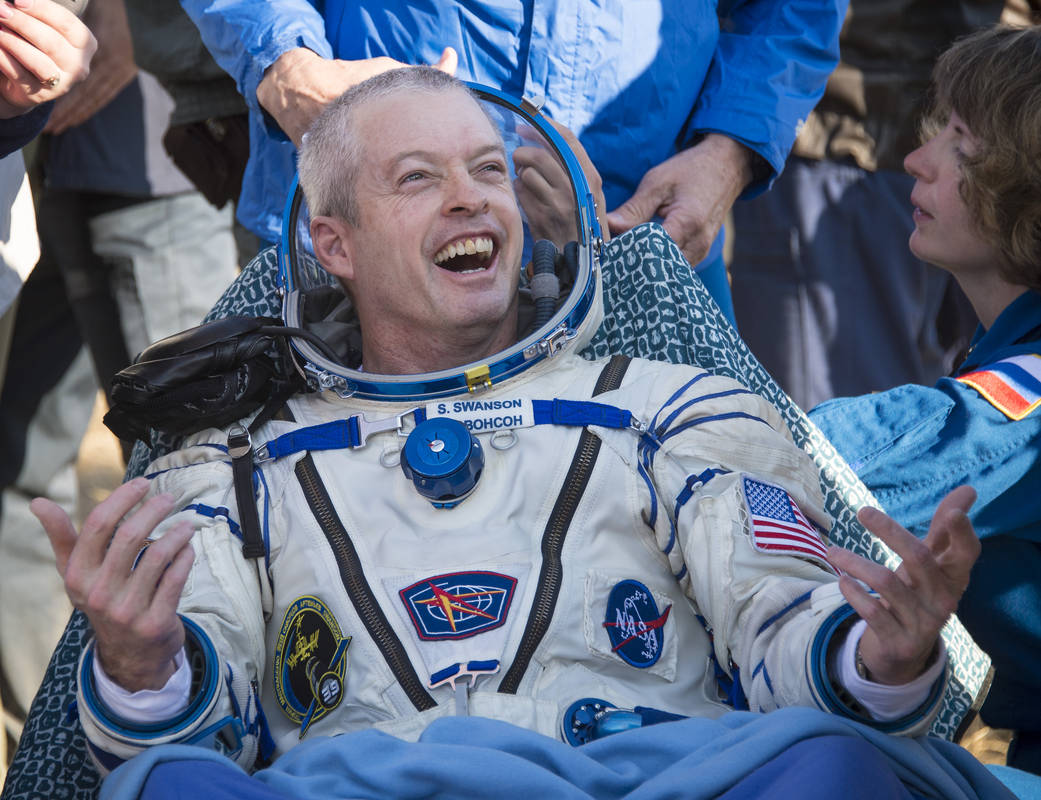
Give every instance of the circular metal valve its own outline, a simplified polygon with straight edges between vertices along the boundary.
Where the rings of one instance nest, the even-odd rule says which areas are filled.
[[[562,721],[562,733],[566,742],[576,747],[591,741],[596,738],[595,727],[597,720],[614,707],[606,701],[596,698],[584,698],[571,704],[565,712]]]
[[[484,454],[480,444],[463,423],[449,418],[435,418],[426,420],[415,427],[408,436],[401,454],[401,467],[406,477],[411,480],[420,494],[438,508],[452,508],[472,492],[480,478],[484,465]]]

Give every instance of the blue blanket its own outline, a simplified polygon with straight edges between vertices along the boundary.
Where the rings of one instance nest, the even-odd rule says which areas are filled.
[[[450,717],[434,721],[417,742],[407,742],[373,730],[309,740],[292,749],[271,767],[256,774],[270,789],[300,800],[334,800],[338,798],[472,798],[492,796],[509,800],[592,798],[599,800],[679,797],[708,800],[728,790],[746,776],[800,742],[822,736],[862,737],[881,753],[901,782],[916,796],[947,799],[1009,800],[1014,797],[989,771],[959,746],[935,737],[912,739],[887,736],[861,724],[809,708],[788,708],[765,714],[734,711],[716,720],[691,718],[628,731],[600,739],[578,748],[503,722],[477,717]],[[225,761],[215,752],[179,744],[153,749],[118,768],[102,785],[102,800],[135,799],[154,765],[179,759]],[[1031,778],[1035,791],[1041,788],[1041,778]]]

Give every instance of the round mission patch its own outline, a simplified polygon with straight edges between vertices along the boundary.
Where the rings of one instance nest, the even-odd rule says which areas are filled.
[[[346,653],[352,637],[343,637],[337,622],[325,603],[312,596],[299,597],[287,610],[276,643],[274,663],[274,690],[277,701],[288,718],[301,726],[301,738],[312,723],[322,718],[338,706],[342,699],[347,666]]]

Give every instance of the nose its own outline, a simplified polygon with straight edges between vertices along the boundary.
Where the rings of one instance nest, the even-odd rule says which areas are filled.
[[[487,189],[466,170],[459,170],[451,174],[445,182],[445,190],[443,208],[443,212],[447,214],[460,214],[471,215],[481,213],[487,209],[488,204]]]
[[[905,171],[913,177],[919,180],[926,180],[931,161],[930,160],[931,146],[936,139],[930,139],[914,150],[906,156],[903,163]]]

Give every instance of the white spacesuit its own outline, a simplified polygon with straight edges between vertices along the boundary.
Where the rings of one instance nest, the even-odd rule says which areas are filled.
[[[435,720],[452,714],[488,717],[569,741],[581,740],[588,712],[643,707],[683,716],[717,717],[735,706],[764,711],[797,704],[871,722],[850,679],[858,637],[845,635],[857,617],[842,595],[821,534],[828,527],[815,468],[769,403],[732,381],[694,368],[618,358],[594,364],[575,355],[599,325],[600,287],[593,246],[586,239],[569,298],[537,332],[484,363],[396,380],[345,368],[339,381],[313,364],[302,343],[296,342],[323,391],[291,397],[281,414],[252,432],[253,482],[265,552],[257,558],[243,557],[242,496],[236,496],[228,430],[204,430],[150,467],[151,493],[171,493],[179,508],[157,531],[191,520],[194,561],[178,607],[187,629],[187,661],[166,687],[149,722],[132,722],[87,648],[79,670],[79,712],[95,759],[107,769],[151,745],[173,742],[203,744],[226,752],[245,767],[284,753],[304,738],[374,728],[414,740]],[[942,654],[924,675],[912,705],[883,724],[889,732],[924,733],[938,707],[944,682]],[[293,297],[300,275],[284,280],[288,324],[300,323]],[[290,247],[283,269],[298,269]]]
[[[396,464],[403,440],[397,426],[412,429],[415,403],[341,399],[331,392],[297,396],[287,405],[294,421],[274,420],[253,437],[257,444],[357,415],[390,422],[358,447],[291,453],[260,465],[260,510],[269,549],[266,572],[242,557],[225,433],[212,430],[193,436],[189,446],[153,464],[153,492],[171,492],[197,528],[195,564],[179,610],[195,626],[196,651],[214,660],[192,706],[166,730],[145,735],[112,722],[92,696],[89,650],[82,671],[80,710],[93,747],[127,758],[141,744],[199,739],[226,725],[227,746],[249,765],[260,733],[257,708],[262,708],[279,753],[293,746],[305,734],[328,734],[374,726],[411,739],[438,715],[465,713],[495,717],[558,737],[566,709],[589,695],[619,707],[647,706],[685,715],[716,716],[728,710],[717,687],[715,663],[737,675],[752,710],[804,704],[849,714],[828,677],[825,655],[832,635],[850,616],[814,524],[826,527],[815,467],[794,444],[773,407],[732,381],[698,370],[642,361],[630,363],[620,388],[597,395],[594,401],[632,413],[635,424],[625,428],[587,427],[602,444],[583,487],[572,460],[585,427],[553,423],[524,426],[532,401],[589,401],[603,365],[563,353],[477,395],[465,393],[421,405],[432,418],[439,411],[472,421],[485,463],[472,493],[450,509],[439,508],[419,493]],[[927,706],[899,723],[897,729],[924,731],[940,694],[933,692]],[[565,488],[581,496],[561,530],[554,521]]]

